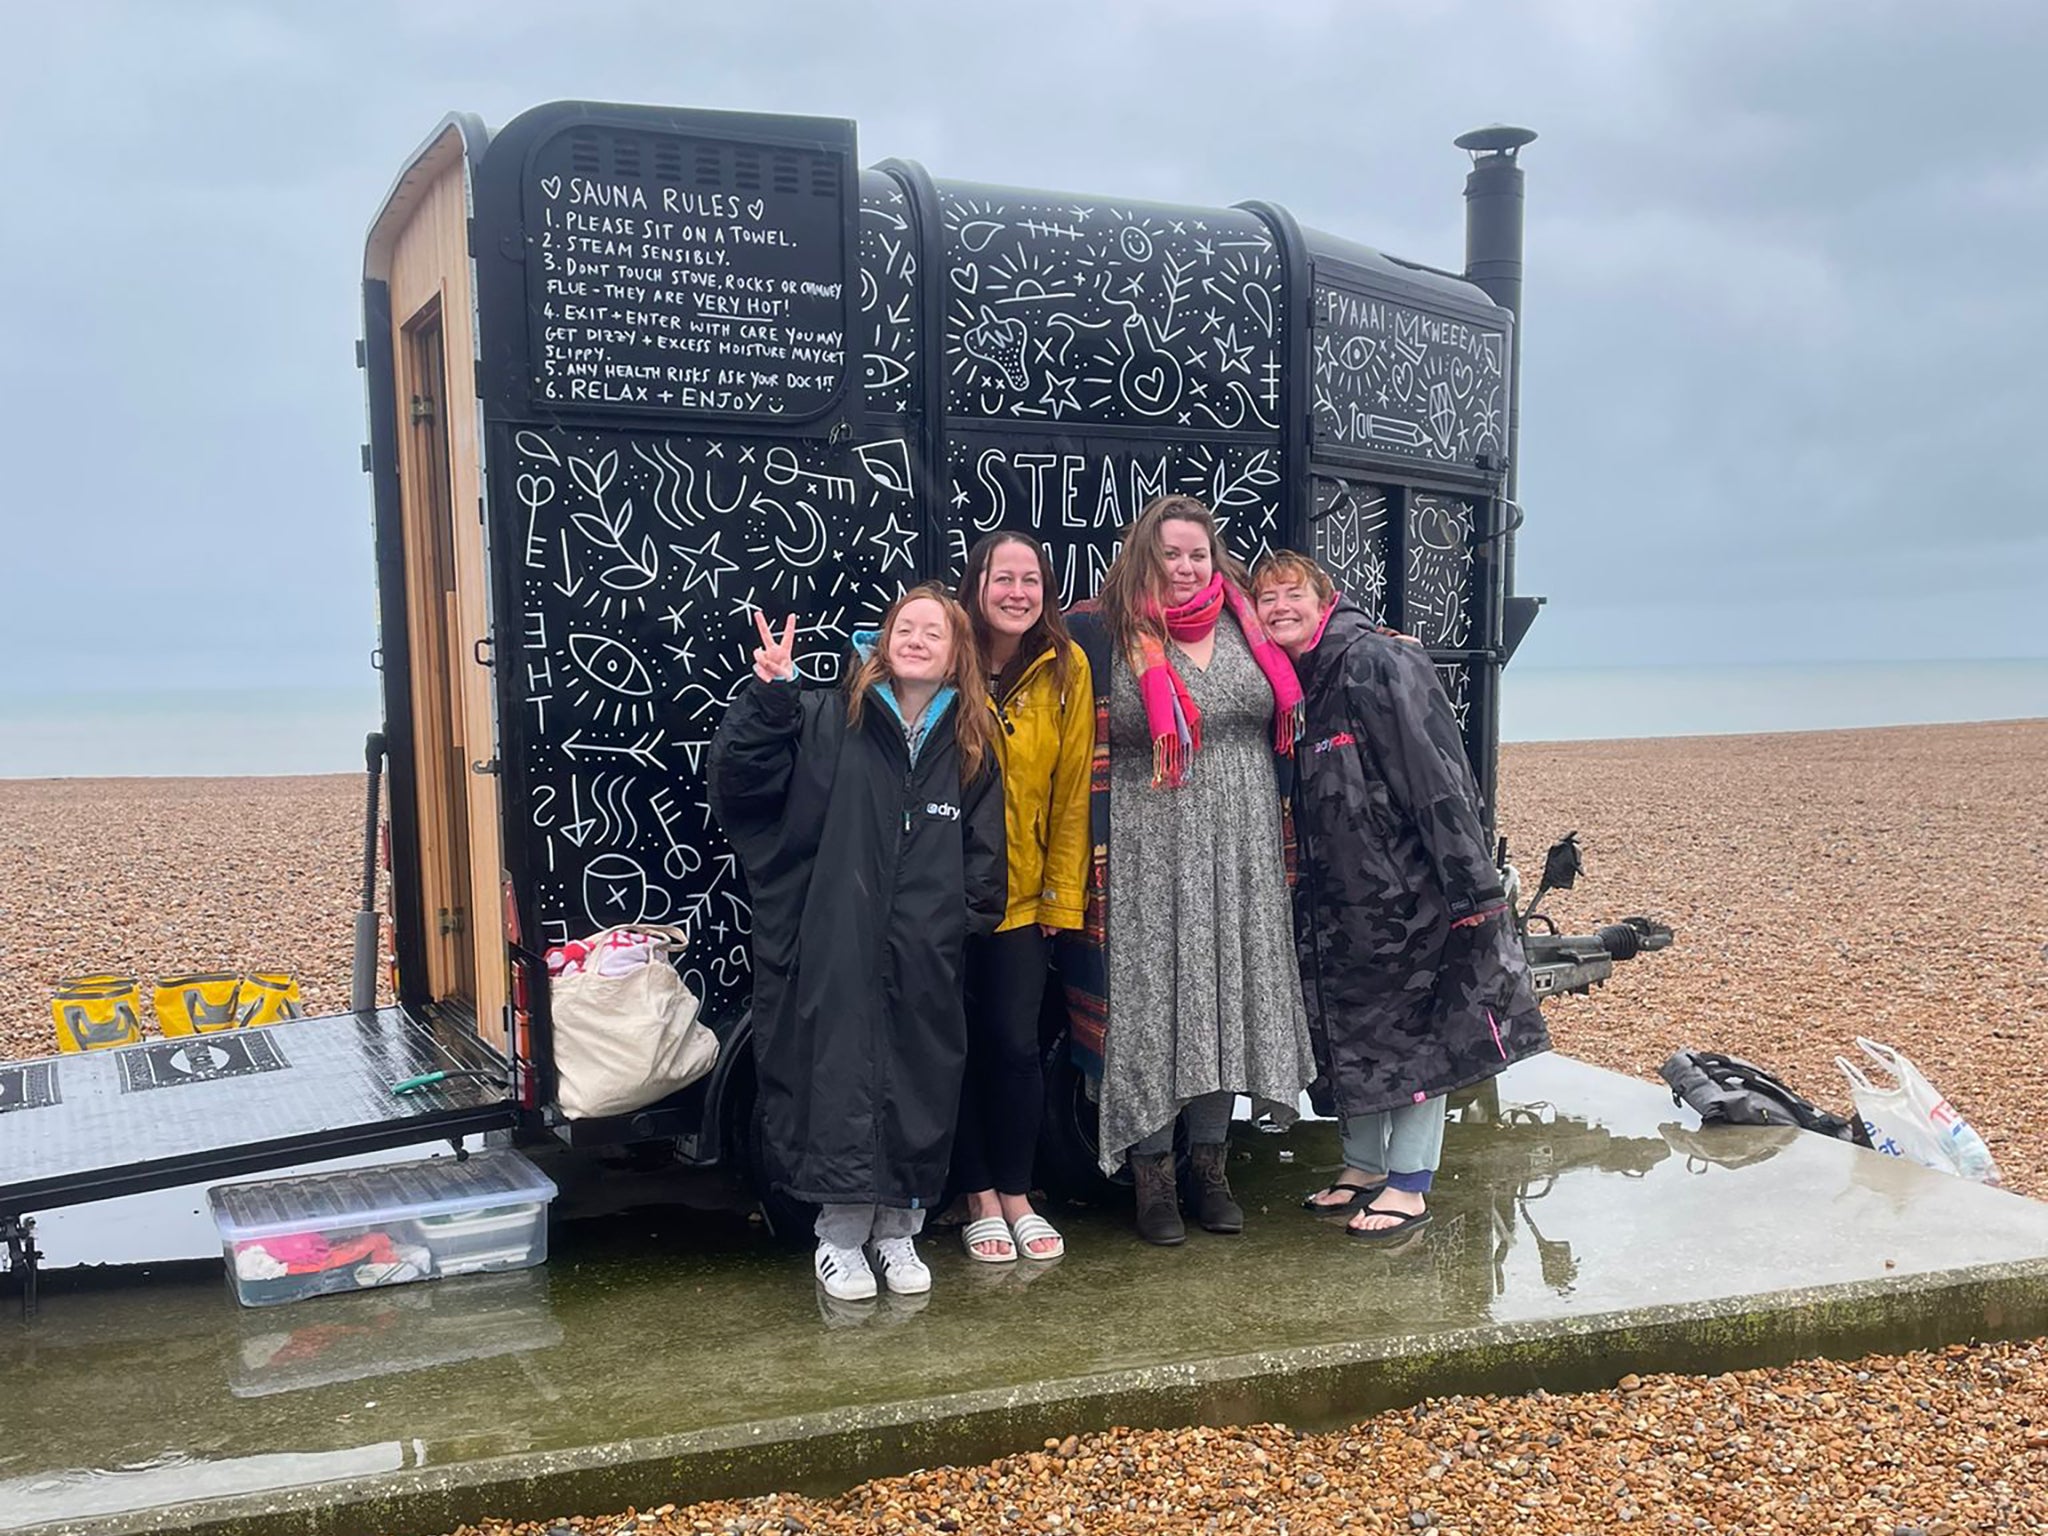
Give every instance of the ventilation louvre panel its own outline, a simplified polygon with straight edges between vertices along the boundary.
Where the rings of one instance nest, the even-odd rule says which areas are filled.
[[[692,139],[681,136],[587,126],[572,133],[571,169],[579,175],[651,180],[712,191],[729,187],[740,192],[774,191],[779,194],[834,199],[841,193],[841,167],[836,156],[796,149],[767,149]]]

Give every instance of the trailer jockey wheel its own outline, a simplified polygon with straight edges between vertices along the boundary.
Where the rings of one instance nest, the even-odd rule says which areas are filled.
[[[22,1315],[25,1321],[36,1314],[38,1298],[37,1293],[38,1265],[43,1255],[34,1244],[35,1219],[11,1215],[0,1218],[0,1236],[4,1236],[7,1245],[10,1270],[20,1274],[22,1279]]]

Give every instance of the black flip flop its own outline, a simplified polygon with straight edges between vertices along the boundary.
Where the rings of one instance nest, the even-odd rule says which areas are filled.
[[[1385,1182],[1368,1185],[1352,1185],[1340,1181],[1327,1185],[1303,1198],[1302,1208],[1317,1214],[1348,1214],[1365,1206],[1386,1188]],[[1324,1203],[1314,1197],[1334,1190],[1344,1190],[1352,1192],[1345,1201]]]
[[[1374,1208],[1368,1204],[1360,1209],[1369,1214],[1398,1218],[1394,1225],[1373,1229],[1358,1229],[1347,1224],[1345,1229],[1348,1236],[1369,1241],[1387,1241],[1412,1232],[1429,1222],[1432,1214],[1428,1207],[1419,1213],[1408,1213]]]

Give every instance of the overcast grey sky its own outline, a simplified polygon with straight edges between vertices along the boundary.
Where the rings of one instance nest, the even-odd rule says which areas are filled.
[[[1552,600],[1520,658],[1526,665],[2047,655],[2048,534],[2037,445],[2048,400],[2048,141],[2038,103],[2048,68],[2048,3],[1869,0],[1482,0],[1429,4],[1349,0],[1037,0],[1032,5],[414,0],[400,4],[0,2],[0,292],[8,295],[0,367],[1,634],[12,688],[346,685],[363,680],[374,628],[361,384],[353,362],[364,229],[401,162],[449,109],[475,110],[494,128],[530,104],[572,97],[846,116],[858,120],[863,162],[907,156],[948,177],[1195,203],[1276,200],[1309,225],[1452,268],[1462,254],[1460,130],[1499,119],[1536,127],[1529,174],[1521,586]]]

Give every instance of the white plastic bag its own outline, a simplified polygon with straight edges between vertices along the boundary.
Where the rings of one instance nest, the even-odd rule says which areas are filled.
[[[1862,1036],[1855,1042],[1878,1071],[1893,1080],[1896,1086],[1881,1087],[1873,1083],[1858,1064],[1838,1055],[1835,1062],[1848,1081],[1854,1105],[1875,1150],[1979,1182],[1999,1183],[1997,1166],[1982,1138],[1904,1054]]]
[[[697,1019],[699,1003],[667,959],[685,948],[686,936],[682,929],[635,923],[630,931],[650,938],[647,962],[613,975],[593,966],[551,978],[550,997],[558,1107],[571,1120],[629,1114],[669,1095],[710,1071],[718,1056],[718,1039]],[[614,928],[583,942],[592,954],[602,951]]]

